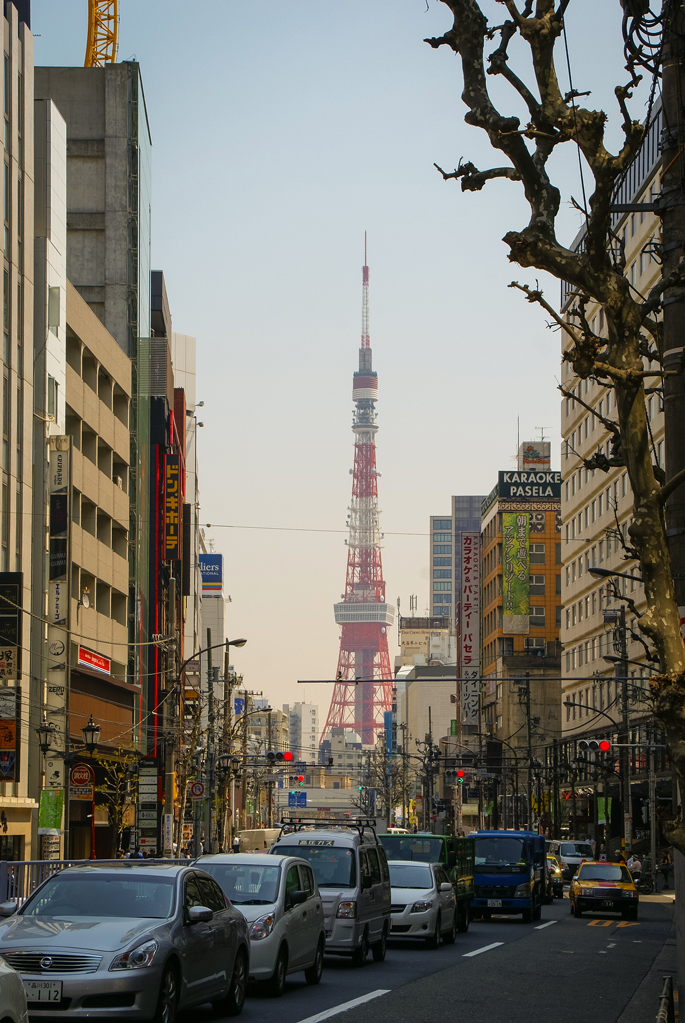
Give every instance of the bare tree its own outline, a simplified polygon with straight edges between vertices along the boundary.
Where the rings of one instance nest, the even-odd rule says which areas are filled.
[[[119,746],[114,750],[112,755],[98,754],[97,761],[104,771],[104,782],[96,786],[96,790],[102,795],[110,823],[114,829],[116,836],[116,849],[121,850],[122,836],[124,829],[133,823],[135,808],[135,793],[132,781],[131,768],[139,760],[136,751]]]
[[[426,40],[433,48],[448,46],[460,59],[464,84],[465,122],[486,132],[492,148],[503,155],[504,164],[482,170],[467,161],[442,177],[460,181],[463,191],[480,191],[490,180],[503,178],[520,184],[531,211],[527,226],[504,234],[511,261],[524,268],[538,268],[571,285],[578,293],[575,324],[568,324],[544,298],[539,289],[517,284],[529,301],[538,303],[571,340],[564,356],[580,379],[594,378],[613,388],[617,413],[610,459],[593,458],[591,468],[608,470],[612,465],[626,467],[633,493],[633,519],[629,528],[630,546],[640,564],[647,606],[638,625],[654,649],[662,672],[651,680],[655,713],[666,730],[670,753],[682,787],[685,783],[685,654],[675,596],[663,509],[668,495],[684,481],[681,473],[665,483],[661,470],[653,464],[645,402],[645,378],[665,375],[645,368],[645,360],[662,360],[662,329],[658,316],[665,292],[685,283],[685,261],[663,277],[644,300],[626,280],[622,245],[612,234],[610,208],[615,189],[641,147],[646,128],[631,118],[627,104],[640,78],[630,66],[630,81],[615,88],[623,135],[620,150],[614,155],[605,146],[606,113],[580,106],[578,91],[562,92],[555,65],[555,47],[562,35],[568,0],[501,0],[493,10],[507,9],[504,23],[490,24],[478,0],[440,0],[452,12],[453,24],[443,36]],[[579,148],[594,179],[586,213],[586,238],[582,252],[563,246],[556,236],[556,220],[560,206],[560,192],[550,179],[547,165],[556,148],[568,143]],[[528,122],[522,126],[519,117],[503,113],[493,104],[488,76],[502,76],[528,111]],[[519,76],[509,65],[508,46],[516,35],[527,45],[531,66]],[[685,826],[679,812],[662,820],[667,837],[685,854]],[[583,312],[591,299],[605,311],[608,338],[594,334]]]

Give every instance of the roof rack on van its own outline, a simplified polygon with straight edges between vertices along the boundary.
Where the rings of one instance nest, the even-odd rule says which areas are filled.
[[[379,845],[376,833],[376,819],[359,817],[342,819],[330,817],[309,818],[293,816],[289,817],[283,816],[280,825],[281,833],[279,840],[287,829],[293,833],[309,827],[325,828],[334,827],[341,827],[355,829],[362,838],[367,829],[372,833],[374,843]]]

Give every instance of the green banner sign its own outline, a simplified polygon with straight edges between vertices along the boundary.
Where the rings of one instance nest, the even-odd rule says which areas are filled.
[[[503,554],[503,613],[505,617],[523,616],[527,618],[530,612],[529,593],[529,515],[515,512],[502,512]]]
[[[38,834],[57,837],[61,834],[62,815],[64,800],[64,789],[46,789],[41,792],[39,806]]]

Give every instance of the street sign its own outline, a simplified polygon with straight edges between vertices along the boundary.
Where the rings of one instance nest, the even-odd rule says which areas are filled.
[[[83,786],[91,784],[92,778],[91,768],[87,765],[83,764],[78,764],[73,767],[71,771],[71,785],[76,786]]]
[[[288,807],[307,807],[307,796],[306,792],[290,792],[288,796]]]
[[[232,810],[229,806],[227,809],[226,807],[226,815],[229,817],[233,816],[232,815]]]
[[[205,789],[204,783],[195,781],[197,782],[192,783],[190,787],[190,791],[191,799],[195,800],[199,800],[204,797]]]

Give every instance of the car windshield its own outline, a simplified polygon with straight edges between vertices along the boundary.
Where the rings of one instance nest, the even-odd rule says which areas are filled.
[[[587,844],[574,842],[562,842],[560,846],[560,855],[566,857],[578,857],[591,859],[593,855],[593,851],[591,846]]]
[[[392,835],[384,834],[379,836],[388,860],[414,860],[429,863],[445,862],[443,854],[443,841],[439,838],[416,835]]]
[[[524,839],[509,837],[476,837],[475,842],[475,866],[504,866],[517,865],[524,862]]]
[[[201,859],[197,864],[216,880],[231,903],[237,905],[265,905],[274,903],[277,899],[280,870],[280,866],[271,864],[265,865],[256,865],[239,863],[234,864]]]
[[[332,846],[309,845],[307,839],[301,839],[298,845],[282,845],[278,851],[282,855],[296,855],[309,861],[319,888],[331,887],[335,888],[346,887],[356,887],[356,870],[354,850]]]
[[[593,864],[582,864],[579,869],[577,877],[581,883],[589,881],[632,882],[632,877],[627,868],[616,864]]]
[[[433,875],[430,867],[420,865],[397,863],[391,861],[389,864],[391,886],[394,888],[418,888],[425,889],[433,887]]]
[[[23,907],[22,914],[29,917],[52,918],[78,918],[85,917],[142,919],[147,918],[168,919],[173,913],[175,878],[146,877],[142,876],[126,877],[121,874],[101,874],[96,876],[83,874],[78,876],[66,874],[50,879]]]

